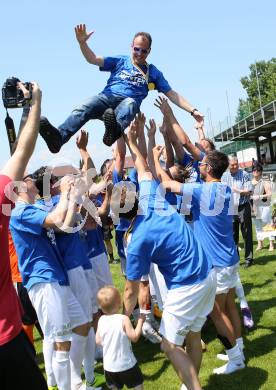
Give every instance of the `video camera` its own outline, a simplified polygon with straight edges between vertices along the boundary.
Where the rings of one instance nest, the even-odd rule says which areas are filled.
[[[25,87],[30,93],[30,94],[29,98],[25,98],[23,93],[22,90],[17,87],[17,83],[21,80],[15,77],[11,77],[7,79],[3,85],[2,90],[2,95],[3,103],[5,108],[17,108],[22,107],[31,100],[32,96],[32,83],[28,82],[23,83]]]

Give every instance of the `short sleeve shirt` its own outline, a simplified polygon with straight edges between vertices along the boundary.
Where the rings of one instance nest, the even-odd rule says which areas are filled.
[[[0,259],[0,346],[6,344],[18,335],[22,329],[21,312],[19,301],[12,282],[9,257],[8,234],[10,216],[5,214],[5,205],[11,207],[12,203],[7,195],[7,190],[11,182],[10,178],[0,174],[0,246],[1,250]]]
[[[151,262],[156,263],[160,271],[163,275],[168,289],[172,289],[186,285],[192,285],[198,283],[206,278],[211,268],[211,264],[204,252],[200,244],[196,239],[192,231],[186,223],[181,215],[177,213],[176,209],[170,205],[159,190],[159,182],[146,180],[140,182],[139,207],[139,214],[136,218],[134,223],[130,241],[127,251],[127,278],[130,280],[138,280],[144,275],[149,273]]]
[[[22,276],[23,285],[29,290],[34,284],[41,283],[46,283],[57,282],[62,285],[69,285],[68,277],[65,269],[63,265],[58,251],[55,242],[53,229],[45,229],[43,225],[48,212],[43,209],[43,205],[37,204],[26,204],[22,202],[18,202],[12,213],[10,224],[10,228],[18,257],[19,269]]]
[[[106,86],[102,92],[107,95],[114,95],[133,98],[139,106],[147,95],[149,90],[148,85],[149,83],[153,83],[157,91],[164,94],[172,89],[167,81],[164,77],[161,71],[158,70],[155,66],[151,64],[147,67],[146,65],[141,67],[143,73],[147,73],[148,69],[148,81],[140,71],[132,62],[131,58],[128,56],[116,56],[114,57],[105,57],[103,66],[99,69],[102,71],[107,71],[111,73]]]
[[[232,266],[238,262],[239,258],[233,236],[233,229],[232,220],[234,208],[233,205],[233,199],[230,187],[220,182],[212,182],[210,183],[193,183],[183,184],[183,196],[182,201],[188,209],[188,204],[191,203],[191,209],[193,217],[193,230],[196,237],[203,247],[207,257],[212,260],[212,265],[218,267],[228,267]]]

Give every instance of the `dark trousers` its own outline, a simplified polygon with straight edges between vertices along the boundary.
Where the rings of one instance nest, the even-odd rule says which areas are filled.
[[[234,216],[233,227],[234,239],[238,248],[239,244],[239,226],[241,226],[241,230],[244,242],[245,250],[245,262],[251,263],[253,258],[253,243],[252,230],[252,226],[251,207],[249,203],[244,203],[246,204],[238,206],[238,215]]]
[[[34,356],[33,348],[24,331],[22,329],[21,333],[8,343],[0,346],[0,386],[1,390],[21,389],[36,390],[48,390],[47,384],[35,361]]]

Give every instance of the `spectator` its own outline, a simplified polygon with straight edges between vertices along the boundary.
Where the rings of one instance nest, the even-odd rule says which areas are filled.
[[[1,389],[8,390],[15,386],[12,384],[15,372],[16,374],[16,380],[20,385],[21,388],[29,388],[47,390],[47,385],[35,361],[29,341],[22,328],[21,314],[18,299],[12,282],[9,257],[8,234],[8,230],[10,217],[7,212],[8,208],[14,204],[11,198],[11,190],[12,182],[22,180],[24,172],[34,149],[38,134],[39,126],[39,120],[41,108],[41,91],[37,83],[33,83],[32,94],[32,105],[26,122],[22,130],[17,144],[17,148],[0,173],[0,238],[1,254],[0,277],[0,362],[1,369],[0,374]],[[20,82],[19,85],[25,95],[26,90]]]
[[[244,242],[245,250],[245,267],[250,267],[253,263],[253,248],[252,225],[251,213],[250,198],[253,189],[249,174],[245,171],[239,168],[238,160],[236,156],[231,156],[229,159],[229,170],[224,173],[222,177],[222,182],[226,183],[232,190],[234,194],[234,202],[237,209],[236,214],[233,219],[233,229],[235,242],[238,249],[239,243],[239,228],[240,226]]]
[[[255,216],[255,224],[256,234],[258,245],[255,251],[263,250],[263,227],[268,224],[270,224],[272,219],[271,208],[271,199],[272,191],[270,182],[263,180],[263,168],[261,164],[256,161],[253,161],[252,173],[253,177],[252,181],[253,189],[253,194],[251,198],[253,201],[253,208]],[[269,237],[269,251],[274,251],[274,236],[272,233]]]

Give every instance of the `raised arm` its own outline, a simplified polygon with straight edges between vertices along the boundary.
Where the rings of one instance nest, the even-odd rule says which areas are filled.
[[[166,121],[164,116],[163,118],[163,122],[161,126],[160,125],[159,130],[163,137],[165,146],[166,154],[166,169],[167,169],[171,168],[174,164],[174,154],[173,149],[167,130]]]
[[[203,124],[201,124],[197,122],[195,124],[195,128],[198,132],[198,137],[199,141],[201,141],[205,139],[205,133]]]
[[[138,146],[139,150],[143,156],[146,161],[147,157],[147,147],[146,143],[144,130],[146,119],[144,114],[140,112],[137,116],[138,124],[137,128],[138,134]]]
[[[166,132],[168,136],[170,142],[174,150],[177,160],[181,165],[182,163],[184,158],[185,152],[182,144],[176,135],[170,123],[166,118],[165,115],[163,121],[165,122],[166,128]]]
[[[153,155],[152,151],[156,144],[155,138],[156,130],[156,124],[154,120],[150,118],[149,122],[149,126],[146,125],[148,138],[148,160],[149,168],[151,171],[154,177],[157,178],[157,174],[156,174],[154,162]]]
[[[21,132],[17,145],[16,149],[12,156],[1,171],[1,174],[7,175],[10,179],[15,180],[21,180],[23,176],[30,158],[33,153],[39,130],[39,124],[41,109],[41,98],[42,94],[40,89],[37,83],[33,83],[32,92],[32,101],[31,108],[29,113],[28,118]]]
[[[179,194],[183,192],[181,192],[182,184],[176,181],[172,180],[169,176],[162,168],[160,162],[160,157],[162,153],[164,147],[158,145],[153,148],[153,154],[155,169],[157,177],[161,182],[164,188]]]
[[[138,173],[138,177],[140,181],[142,178],[146,178],[151,179],[152,177],[150,170],[147,163],[145,159],[139,150],[137,143],[137,136],[138,138],[137,129],[137,121],[135,118],[135,120],[131,122],[127,136],[125,139],[127,143]]]
[[[104,65],[104,59],[102,56],[98,56],[91,50],[87,44],[87,41],[91,36],[94,32],[95,31],[92,31],[88,33],[86,30],[86,25],[84,24],[80,24],[75,27],[75,30],[76,38],[78,41],[83,55],[87,61],[88,63],[99,66],[100,67]]]
[[[201,153],[200,149],[195,146],[191,141],[187,134],[179,124],[176,118],[175,117],[173,112],[166,99],[161,97],[158,97],[160,98],[156,100],[155,106],[159,108],[170,124],[177,137],[181,143],[192,155],[196,160],[201,160]]]
[[[121,136],[117,141],[115,152],[115,159],[114,168],[117,172],[121,178],[123,178],[123,174],[125,161],[126,151],[126,147],[125,140],[123,136]]]
[[[183,97],[175,91],[173,90],[169,90],[165,95],[169,98],[171,102],[175,104],[179,107],[183,109],[192,115],[199,123],[203,123],[204,119],[204,116],[193,106]]]
[[[57,230],[61,230],[60,229],[63,225],[66,218],[67,213],[69,204],[69,197],[71,189],[73,182],[72,178],[66,176],[61,180],[60,185],[60,189],[61,193],[60,195],[60,199],[57,205],[47,216],[44,221],[43,227],[46,228],[53,228]]]
[[[76,144],[80,152],[81,158],[83,162],[82,171],[85,172],[86,172],[91,169],[95,169],[95,166],[91,157],[88,151],[87,150],[88,139],[89,137],[88,132],[84,131],[86,130],[81,130],[81,132],[77,138],[76,140]]]

